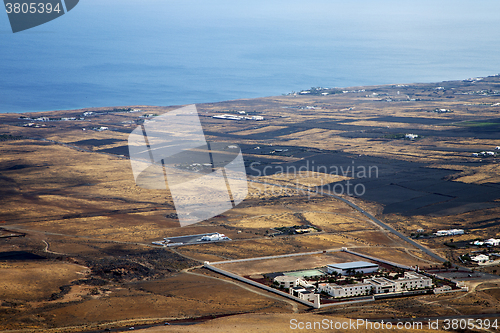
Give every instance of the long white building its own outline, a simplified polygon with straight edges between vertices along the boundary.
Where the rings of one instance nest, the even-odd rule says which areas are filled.
[[[396,280],[392,280],[382,277],[375,277],[363,280],[363,283],[342,285],[338,285],[334,283],[320,283],[317,290],[322,291],[336,298],[339,297],[350,297],[367,295],[400,292],[410,290],[423,289],[432,287],[432,279],[414,272],[405,272],[403,277]]]
[[[329,274],[335,272],[342,275],[348,275],[351,273],[353,274],[357,272],[360,272],[364,274],[378,271],[379,266],[373,263],[362,261],[357,261],[355,262],[351,262],[335,264],[330,264],[326,267]]]
[[[343,285],[339,285],[332,283],[320,283],[317,289],[321,292],[325,292],[330,295],[336,298],[339,297],[351,297],[371,294],[372,289],[372,285],[368,283],[364,283]]]
[[[462,229],[451,229],[447,230],[440,230],[435,233],[433,233],[437,236],[445,236],[460,235],[464,234],[464,230]]]

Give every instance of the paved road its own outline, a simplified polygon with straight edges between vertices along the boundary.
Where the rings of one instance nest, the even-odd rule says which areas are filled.
[[[360,212],[371,220],[378,225],[389,231],[400,238],[413,246],[418,248],[428,255],[437,260],[441,262],[447,261],[446,259],[441,257],[434,253],[429,249],[418,243],[409,238],[400,232],[389,226],[373,216],[358,206],[347,200],[343,198],[329,193],[325,193],[325,195],[333,197],[347,204],[353,208]]]
[[[352,202],[339,196],[323,191],[325,190],[319,191],[309,188],[305,188],[302,190],[318,194],[320,194],[335,198],[345,203],[356,210],[361,213],[376,224],[392,233],[400,238],[404,241],[421,250],[426,254],[430,256],[440,262],[445,262],[447,260],[434,253],[429,249],[407,237],[405,235],[384,223]],[[249,181],[261,184],[279,187],[285,187],[280,185],[252,180]]]

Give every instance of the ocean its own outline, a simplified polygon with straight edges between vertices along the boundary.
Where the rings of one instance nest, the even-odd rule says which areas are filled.
[[[344,87],[365,85],[444,81],[496,74],[500,72],[500,1],[421,1],[410,3],[390,0],[376,1],[361,0],[355,1],[318,0],[306,1],[211,1],[189,0],[178,1],[156,0],[139,1],[123,0],[82,0],[71,12],[41,26],[13,34],[6,14],[0,15],[0,112],[26,112],[95,107],[135,105],[178,105],[279,95],[312,87]]]

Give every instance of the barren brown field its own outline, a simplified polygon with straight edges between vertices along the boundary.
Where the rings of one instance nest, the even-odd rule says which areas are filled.
[[[173,332],[183,333],[214,332],[232,333],[237,332],[247,333],[260,332],[266,333],[285,332],[296,331],[298,328],[292,329],[296,323],[302,322],[305,328],[308,322],[314,328],[306,330],[309,332],[324,332],[325,328],[320,326],[320,324],[316,324],[316,329],[313,322],[320,323],[325,319],[330,326],[330,320],[334,326],[336,322],[343,323],[349,323],[349,319],[329,315],[309,314],[246,314],[216,319],[212,321],[192,326],[182,327],[177,326],[173,327],[157,327],[144,330],[148,333]],[[413,329],[405,330],[405,332],[442,332],[442,330],[428,330],[424,324],[424,329]],[[356,332],[375,332],[381,330],[370,329],[360,325],[360,327],[356,328]],[[331,332],[345,332],[345,329],[328,329]]]
[[[83,277],[89,273],[87,267],[77,265],[68,263],[56,262],[41,262],[16,262],[12,263],[0,262],[0,274],[2,278],[0,282],[0,297],[3,301],[16,300],[28,301],[31,300],[38,300],[49,297],[54,293],[59,292],[59,286],[67,284],[73,280]]]

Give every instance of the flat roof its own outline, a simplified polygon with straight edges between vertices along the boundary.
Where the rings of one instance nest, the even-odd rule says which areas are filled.
[[[321,276],[326,274],[320,270],[316,269],[311,269],[309,270],[305,270],[289,272],[282,273],[286,276],[303,277],[308,276],[306,277],[315,276]]]
[[[345,270],[353,268],[365,268],[378,267],[378,265],[373,263],[362,261],[358,261],[354,262],[350,262],[337,264],[330,264],[326,266],[331,267],[338,269],[342,269]]]
[[[293,282],[297,280],[299,278],[295,276],[278,276],[274,278],[275,281],[286,282]]]

